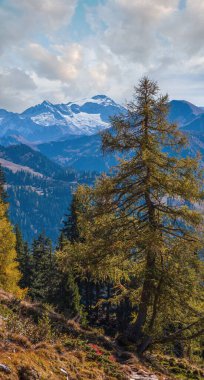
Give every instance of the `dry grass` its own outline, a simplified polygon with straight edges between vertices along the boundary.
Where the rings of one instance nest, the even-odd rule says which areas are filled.
[[[191,379],[195,380],[202,379],[202,371],[194,367],[188,367],[189,363],[179,362],[178,360],[169,358],[166,356],[152,355],[140,362],[133,353],[121,351],[118,348],[112,341],[97,330],[88,328],[83,330],[78,323],[66,319],[47,306],[39,304],[33,304],[28,301],[18,301],[12,295],[5,292],[0,289],[0,363],[9,367],[11,373],[7,374],[0,371],[0,379],[17,380],[58,380],[62,379],[77,380],[124,380],[130,378],[126,375],[131,373],[131,368],[135,371],[145,370],[146,372],[157,373],[158,379],[162,380],[173,379],[187,380]],[[125,359],[122,366],[118,361],[122,362]]]
[[[80,326],[73,321],[67,321],[64,317],[45,307],[39,304],[33,304],[27,301],[17,301],[11,295],[0,290],[0,363],[9,367],[12,373],[8,374],[0,372],[0,379],[41,380],[48,380],[66,379],[66,372],[69,380],[86,380],[90,379],[101,380],[111,379],[109,380],[125,379],[125,377],[122,366],[113,359],[109,351],[96,345],[97,349],[91,346],[93,341],[96,343],[98,337],[92,330],[87,331],[80,328]],[[106,339],[101,337],[98,339],[107,344]]]

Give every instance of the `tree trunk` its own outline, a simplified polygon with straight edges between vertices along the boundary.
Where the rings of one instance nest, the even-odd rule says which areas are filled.
[[[152,274],[154,266],[155,261],[154,257],[155,256],[150,253],[149,252],[147,259],[146,271],[145,278],[142,291],[137,318],[135,323],[131,325],[131,326],[128,333],[128,337],[132,342],[140,344],[141,342],[142,337],[144,336],[143,332],[143,328],[146,322],[148,309],[152,295],[153,290],[152,285],[152,278],[153,278]]]

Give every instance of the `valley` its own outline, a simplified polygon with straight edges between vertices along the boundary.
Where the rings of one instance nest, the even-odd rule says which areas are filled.
[[[125,107],[118,104],[113,100],[104,95],[97,95],[91,98],[65,104],[59,104],[55,105],[45,101],[40,104],[26,110],[21,114],[16,114],[0,109],[0,122],[1,126],[0,135],[0,162],[5,172],[10,209],[9,213],[13,224],[19,224],[25,239],[31,242],[34,236],[46,229],[48,234],[55,244],[63,223],[63,218],[69,206],[73,192],[79,183],[92,184],[99,173],[108,172],[117,162],[117,157],[113,154],[104,155],[101,149],[101,139],[100,132],[110,127],[110,118],[125,112]],[[190,142],[183,154],[187,153],[194,156],[198,150],[204,158],[204,109],[182,100],[172,100],[169,105],[169,121],[178,123],[180,129],[187,135]],[[52,214],[48,211],[52,208]],[[33,210],[32,214],[29,210]]]

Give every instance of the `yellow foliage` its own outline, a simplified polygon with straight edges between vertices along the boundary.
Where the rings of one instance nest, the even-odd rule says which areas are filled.
[[[25,293],[25,290],[21,290],[18,285],[21,275],[18,269],[18,264],[16,260],[16,256],[17,256],[15,248],[15,235],[12,230],[12,227],[8,219],[6,214],[7,210],[7,206],[2,202],[0,202],[0,287],[7,291],[14,293],[17,297],[22,298]]]

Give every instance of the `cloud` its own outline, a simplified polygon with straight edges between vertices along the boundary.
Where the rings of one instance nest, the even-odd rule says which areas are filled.
[[[106,25],[106,30],[104,36],[104,41],[109,47],[113,53],[144,64],[149,63],[156,52],[159,53],[160,47],[164,42],[162,40],[162,35],[160,35],[162,26],[171,15],[177,10],[178,0],[166,0],[165,2],[161,0],[151,0],[137,1],[131,0],[127,1],[123,0],[108,0],[107,4],[100,8],[100,16]]]
[[[74,0],[28,0],[18,0],[16,3],[16,0],[11,0],[17,10],[22,14],[22,10],[28,19],[32,17],[34,24],[39,26],[40,22],[40,27],[47,28],[59,28],[63,23],[68,23],[73,15],[76,5],[76,1]]]
[[[79,44],[71,44],[68,46],[52,46],[52,51],[41,46],[41,45],[34,43],[36,44],[31,44],[26,48],[24,50],[23,55],[29,62],[29,67],[32,68],[39,77],[43,77],[52,80],[59,80],[63,82],[74,80],[77,76],[78,68],[81,61],[81,48]]]
[[[123,83],[123,94],[127,93],[128,86],[137,82],[141,75],[147,74],[154,79],[158,80],[163,90],[169,92],[171,97],[186,97],[190,100],[203,104],[200,95],[196,96],[195,87],[200,92],[201,82],[203,86],[202,64],[204,56],[204,46],[203,42],[204,26],[204,4],[203,0],[187,0],[182,7],[180,1],[176,0],[109,0],[98,8],[98,17],[106,26],[104,34],[101,37],[101,44],[111,51],[113,55],[118,57],[119,61],[118,77],[119,83]],[[201,75],[196,75],[199,71]],[[194,84],[192,88],[192,81]]]
[[[28,103],[33,93],[37,88],[32,78],[28,74],[21,70],[17,68],[9,70],[0,71],[0,84],[1,82],[0,90],[1,108],[5,108],[12,111],[19,110],[19,108],[27,106]]]
[[[53,38],[53,34],[59,29],[70,22],[76,8],[77,0],[5,0],[0,7],[0,20],[1,24],[0,33],[0,48],[1,52],[6,51],[12,47],[21,46],[28,41],[37,39]]]
[[[99,93],[106,93],[119,101],[123,101],[131,96],[132,87],[142,75],[146,74],[159,82],[162,91],[169,92],[171,98],[184,98],[203,105],[202,90],[204,83],[203,67],[204,61],[204,46],[203,42],[204,28],[204,4],[203,0],[98,0],[44,0],[4,0],[0,10],[0,17],[1,27],[0,31],[1,71],[0,81],[8,88],[1,91],[1,106],[7,104],[9,108],[13,107],[21,109],[25,106],[47,99],[54,102],[66,102],[73,99],[89,96]],[[28,83],[32,88],[21,90],[20,80],[18,86],[8,80],[16,70],[22,74],[22,88]],[[81,21],[79,34],[75,29]],[[81,36],[84,26],[84,35]]]

